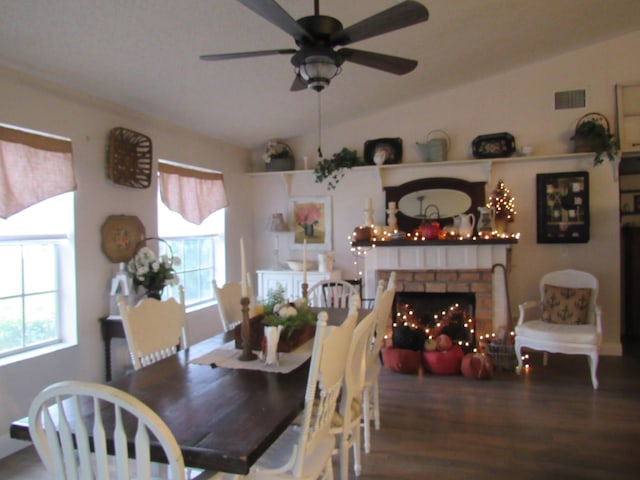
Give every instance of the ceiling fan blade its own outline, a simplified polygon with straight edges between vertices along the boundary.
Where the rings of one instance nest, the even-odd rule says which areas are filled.
[[[277,49],[275,50],[267,50],[261,51],[243,52],[220,54],[215,54],[201,55],[200,58],[201,60],[210,61],[215,61],[222,60],[264,56],[280,54],[292,54],[298,51],[294,49]]]
[[[299,91],[307,89],[307,83],[302,77],[300,74],[297,74],[290,88],[290,91]]]
[[[342,56],[344,60],[391,73],[399,75],[407,74],[415,69],[418,63],[417,61],[404,58],[366,51],[347,48],[342,48],[337,53]]]
[[[311,40],[312,36],[291,17],[278,3],[273,0],[237,0],[243,5],[295,38],[306,38]]]
[[[429,17],[429,12],[425,6],[416,1],[407,0],[379,13],[374,15],[333,34],[330,40],[332,45],[346,45],[416,24],[422,22],[427,21]]]

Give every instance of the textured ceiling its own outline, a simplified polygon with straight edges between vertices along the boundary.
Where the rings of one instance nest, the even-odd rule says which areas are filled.
[[[296,47],[291,37],[234,0],[19,0],[0,0],[0,63],[174,123],[235,144],[254,148],[270,138],[285,138],[314,132],[317,124],[317,94],[313,91],[289,92],[295,73],[287,55],[204,63],[198,57],[202,54]],[[396,103],[401,103],[499,72],[640,29],[640,2],[634,0],[421,0],[431,13],[429,21],[350,45],[355,48],[416,59],[419,67],[408,75],[398,76],[350,63],[321,95],[324,126],[344,121]],[[391,0],[320,0],[320,14],[334,16],[347,26],[398,3]],[[295,18],[313,14],[313,0],[279,0],[280,5]]]

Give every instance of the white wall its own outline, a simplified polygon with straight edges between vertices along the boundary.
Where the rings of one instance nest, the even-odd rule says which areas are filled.
[[[522,233],[521,241],[513,249],[509,288],[512,310],[517,312],[517,304],[527,299],[538,298],[537,283],[543,272],[558,268],[576,268],[591,271],[599,278],[601,286],[600,299],[604,312],[604,353],[620,354],[620,294],[618,188],[608,164],[594,168],[592,162],[581,157],[554,157],[572,152],[571,136],[577,120],[589,111],[602,112],[615,127],[615,84],[640,79],[640,63],[636,60],[640,47],[640,31],[478,81],[324,130],[322,149],[327,157],[344,147],[355,148],[361,155],[365,140],[383,137],[402,137],[404,144],[404,163],[414,163],[416,168],[398,168],[385,175],[384,185],[397,185],[416,178],[449,176],[471,180],[485,180],[490,191],[502,178],[516,199],[517,217],[511,229]],[[261,214],[253,219],[256,238],[271,246],[271,239],[263,232],[267,214],[273,211],[286,211],[290,196],[331,196],[333,205],[334,248],[338,267],[351,279],[355,274],[352,255],[346,238],[363,220],[364,198],[373,197],[376,223],[383,222],[384,194],[372,167],[351,170],[334,191],[327,191],[322,184],[311,184],[314,174],[300,172],[292,175],[289,194],[282,176],[275,174],[254,174],[254,190],[264,192],[254,198],[254,209]],[[586,244],[536,244],[535,173],[587,170],[590,176],[591,240]],[[506,131],[515,135],[517,145],[532,145],[536,159],[523,162],[495,163],[489,171],[482,163],[422,164],[414,142],[423,141],[431,129],[445,129],[453,141],[448,160],[471,159],[471,140],[478,135]],[[584,88],[587,93],[587,108],[554,110],[554,92]],[[317,147],[317,135],[287,139],[296,153],[297,168],[302,168],[302,155],[312,156]],[[256,264],[263,269],[269,264],[268,248],[256,253]],[[282,249],[281,258],[299,258],[299,252]],[[263,170],[259,155],[263,152],[253,152],[254,169]],[[322,95],[332,95],[330,86]]]
[[[101,225],[108,216],[114,214],[136,215],[142,220],[148,236],[156,235],[156,178],[148,189],[134,189],[114,185],[106,177],[106,152],[108,133],[112,127],[123,126],[144,133],[152,138],[154,159],[163,158],[223,171],[230,204],[227,229],[228,238],[233,239],[243,235],[250,240],[249,215],[250,195],[246,194],[247,177],[243,174],[249,167],[250,153],[244,149],[202,137],[131,113],[122,108],[108,105],[33,80],[9,70],[0,70],[0,122],[52,133],[71,138],[78,186],[76,197],[76,240],[78,336],[79,346],[0,368],[0,457],[10,449],[24,447],[24,443],[7,439],[11,421],[26,415],[29,404],[35,393],[49,384],[62,379],[104,380],[103,350],[98,318],[108,314],[108,290],[114,267],[101,251]],[[188,315],[190,339],[196,341],[221,330],[217,309],[212,307]],[[115,341],[116,370],[130,366],[125,341]],[[229,277],[236,280],[232,265],[239,265],[239,247],[232,241],[228,253]]]

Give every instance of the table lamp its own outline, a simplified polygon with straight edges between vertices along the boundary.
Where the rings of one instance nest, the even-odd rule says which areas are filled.
[[[274,233],[275,241],[273,253],[274,256],[273,261],[273,265],[270,269],[276,270],[280,270],[279,257],[279,235],[280,233],[288,231],[288,228],[282,213],[272,213],[268,224],[267,231]]]

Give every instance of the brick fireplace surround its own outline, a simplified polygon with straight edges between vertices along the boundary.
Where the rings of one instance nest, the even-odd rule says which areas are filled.
[[[365,257],[365,285],[367,298],[375,297],[375,287],[380,279],[387,280],[391,271],[396,271],[396,283],[398,292],[425,292],[429,293],[462,292],[475,292],[475,310],[476,336],[485,335],[496,332],[507,324],[508,306],[504,270],[493,266],[500,265],[508,266],[508,255],[511,243],[490,244],[486,241],[470,243],[438,246],[378,246],[370,250]]]
[[[492,274],[491,270],[479,270],[467,271],[463,270],[443,271],[430,271],[421,270],[417,271],[396,271],[396,292],[454,293],[469,292],[475,293],[475,315],[476,331],[479,336],[493,331],[493,313]],[[376,281],[381,279],[387,281],[391,270],[377,270],[376,275]]]

